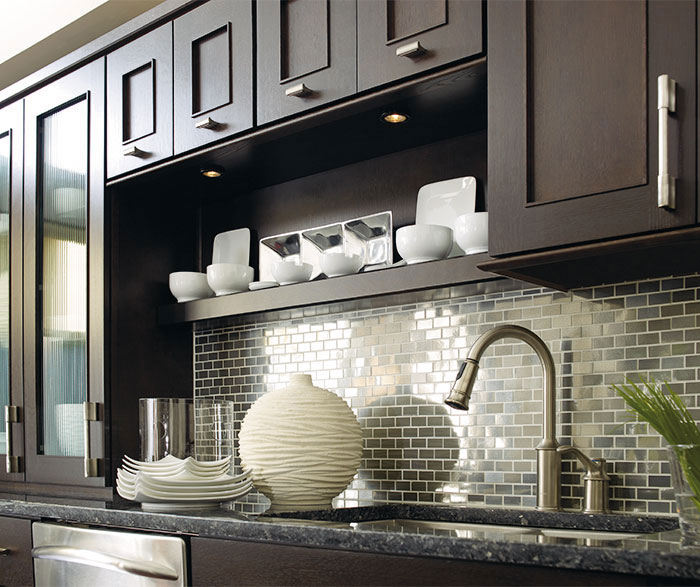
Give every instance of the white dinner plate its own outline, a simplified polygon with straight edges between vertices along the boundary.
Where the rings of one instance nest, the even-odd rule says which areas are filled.
[[[168,492],[158,492],[151,490],[147,490],[140,486],[132,491],[117,484],[117,490],[120,496],[126,499],[143,503],[146,502],[162,502],[175,503],[182,502],[186,503],[191,502],[220,502],[233,500],[246,494],[252,489],[253,485],[250,481],[234,491],[210,493],[175,494]]]
[[[245,472],[235,476],[224,474],[213,477],[203,477],[198,475],[194,475],[187,471],[180,472],[173,475],[152,475],[148,473],[140,472],[136,474],[132,473],[121,468],[117,469],[117,478],[121,478],[128,482],[135,482],[139,479],[144,480],[151,484],[164,485],[175,487],[182,486],[211,486],[224,485],[241,482],[247,478],[248,474]]]

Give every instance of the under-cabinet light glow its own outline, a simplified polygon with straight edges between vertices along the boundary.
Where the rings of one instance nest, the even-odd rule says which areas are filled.
[[[409,117],[407,114],[398,112],[387,112],[383,113],[381,117],[383,121],[393,124],[397,124],[402,123],[407,121]]]
[[[224,173],[224,168],[216,165],[212,165],[207,167],[202,168],[200,171],[205,177],[212,178],[216,178],[222,176]]]

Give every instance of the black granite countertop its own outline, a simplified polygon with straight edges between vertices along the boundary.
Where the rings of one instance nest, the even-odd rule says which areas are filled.
[[[700,549],[683,547],[675,517],[652,517],[628,515],[592,515],[565,512],[554,513],[525,510],[446,506],[385,505],[314,512],[256,516],[246,516],[224,509],[188,514],[148,513],[127,502],[118,502],[105,507],[68,505],[48,502],[0,500],[0,515],[124,528],[161,531],[197,536],[270,542],[366,552],[541,566],[565,569],[611,572],[688,579],[700,582]],[[608,540],[546,536],[538,528],[562,528],[644,534],[636,538],[618,537]],[[489,528],[482,530],[465,528],[454,523],[488,524]],[[397,519],[435,521],[439,524],[424,525],[415,522],[397,523]],[[527,529],[527,534],[509,530],[512,526]]]

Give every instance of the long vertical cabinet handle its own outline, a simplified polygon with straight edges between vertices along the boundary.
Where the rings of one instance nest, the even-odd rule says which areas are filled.
[[[6,449],[6,473],[21,473],[20,458],[14,455],[12,424],[21,423],[20,410],[19,406],[5,405],[5,427]]]
[[[99,404],[95,402],[84,402],[84,475],[86,478],[99,476],[99,459],[91,457],[90,427],[90,422],[95,422],[99,420]]]
[[[659,151],[658,186],[658,207],[675,211],[676,197],[676,178],[669,175],[668,160],[668,114],[676,111],[676,82],[666,74],[658,76],[658,105]]]

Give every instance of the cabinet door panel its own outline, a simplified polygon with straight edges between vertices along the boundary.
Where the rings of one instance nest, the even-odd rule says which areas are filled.
[[[111,53],[107,57],[107,168],[108,177],[119,175],[158,161],[173,154],[172,104],[172,22],[152,31]]]
[[[257,72],[257,121],[262,124],[337,100],[356,92],[356,3],[351,0],[272,0],[257,3],[257,25],[258,47]]]
[[[176,89],[174,96],[174,130],[175,152],[180,153],[251,128],[253,124],[253,84],[252,1],[213,0],[175,20],[174,25],[174,66]],[[204,124],[209,117],[212,123]]]
[[[22,409],[23,403],[22,340],[22,205],[23,191],[22,187],[23,159],[23,102],[19,101],[0,110],[0,456],[0,480],[20,481],[24,478]],[[19,407],[17,415],[20,422],[10,424],[11,456],[9,454],[6,438],[5,405]]]
[[[536,157],[532,157],[532,181],[528,196],[528,203],[552,201],[644,185],[649,181],[646,148],[648,137],[646,91],[648,80],[646,65],[646,8],[643,2],[610,2],[603,5],[599,2],[535,2],[530,5],[528,66],[532,75],[528,97],[529,101],[531,148]],[[569,18],[578,23],[576,27],[563,27]],[[576,136],[576,151],[571,150],[571,135]],[[580,59],[587,47],[591,59]],[[623,43],[615,41],[621,37],[627,40]]]
[[[483,51],[482,28],[482,4],[477,1],[443,0],[358,0],[358,88],[363,90],[424,71],[457,60],[476,55]],[[416,52],[404,52],[403,48],[417,41],[422,49]]]
[[[6,517],[0,517],[0,548],[9,549],[9,554],[0,557],[0,583],[6,587],[15,587],[33,585],[33,569],[31,553],[32,544],[31,539],[31,521]]]
[[[38,91],[26,99],[24,266],[24,371],[26,418],[26,477],[27,481],[96,485],[104,485],[104,478],[84,479],[83,401],[104,403],[104,230],[104,60],[100,59]],[[103,425],[90,426],[91,456],[103,455]]]
[[[371,553],[267,543],[258,543],[193,537],[191,543],[192,583],[194,587],[211,587],[219,585],[231,585],[233,576],[237,584],[249,586],[327,586],[448,585],[633,585],[646,584],[645,578],[639,576],[497,563]]]
[[[687,49],[695,44],[695,5],[691,2],[629,2],[621,1],[575,3],[566,2],[496,3],[489,5],[489,172],[489,251],[492,257],[678,227],[696,222],[695,163],[695,124],[696,76],[693,52]],[[668,151],[670,172],[676,179],[676,209],[659,208],[657,183],[659,150],[657,98],[657,77],[665,73],[677,81],[676,112],[670,115]]]

